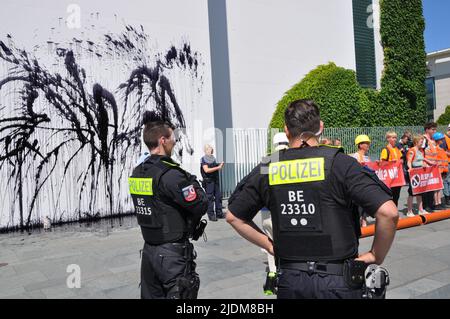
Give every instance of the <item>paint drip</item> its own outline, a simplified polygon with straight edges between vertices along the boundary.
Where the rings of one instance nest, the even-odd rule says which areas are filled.
[[[122,202],[114,199],[127,197],[128,190],[122,185],[133,165],[131,154],[138,154],[140,150],[140,138],[144,113],[150,110],[181,131],[176,155],[181,159],[184,152],[191,155],[193,151],[185,131],[186,123],[179,100],[168,75],[175,67],[202,85],[199,69],[202,64],[200,54],[191,49],[190,43],[170,47],[166,52],[152,52],[148,47],[149,38],[142,27],[127,25],[121,34],[105,34],[100,41],[72,39],[70,47],[55,46],[51,56],[57,69],[41,64],[34,54],[21,49],[13,43],[12,36],[8,35],[8,44],[0,40],[0,59],[7,73],[0,76],[0,172],[9,175],[2,179],[2,186],[8,190],[11,212],[7,223],[0,226],[28,228],[45,220],[47,224],[109,215],[114,216],[130,212],[123,207],[131,207],[131,203],[126,199]],[[86,55],[100,62],[106,59],[118,60],[129,73],[115,88],[93,81],[92,65],[80,62]],[[77,201],[70,200],[76,195]],[[44,208],[49,211],[40,212]]]

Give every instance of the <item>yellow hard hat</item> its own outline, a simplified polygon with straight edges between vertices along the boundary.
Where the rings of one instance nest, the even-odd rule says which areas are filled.
[[[370,138],[366,135],[360,135],[356,137],[355,141],[355,145],[360,145],[358,144],[362,143],[366,142],[371,143],[371,142]]]

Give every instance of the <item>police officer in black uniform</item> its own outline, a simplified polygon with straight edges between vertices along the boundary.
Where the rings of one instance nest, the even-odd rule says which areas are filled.
[[[261,163],[240,186],[229,205],[226,219],[242,237],[276,255],[279,271],[278,298],[284,299],[299,298],[344,298],[357,299],[362,297],[365,265],[382,263],[389,250],[394,238],[398,217],[398,210],[392,200],[392,193],[377,177],[374,172],[364,168],[354,159],[344,154],[341,148],[323,146],[319,145],[318,138],[323,130],[318,107],[312,100],[299,100],[292,103],[285,112],[285,131],[290,142],[290,149],[275,153]],[[366,253],[358,256],[358,240],[360,233],[358,210],[353,207],[355,203],[376,219],[376,228],[372,249]],[[251,221],[263,206],[270,208],[273,224],[273,242]]]
[[[132,196],[138,221],[145,242],[142,254],[141,273],[141,298],[146,299],[196,299],[200,283],[199,277],[195,270],[196,265],[194,261],[196,254],[189,240],[193,236],[198,239],[198,231],[205,225],[200,221],[207,209],[207,197],[194,176],[181,169],[170,157],[175,143],[173,127],[168,123],[161,120],[155,113],[147,112],[144,116],[144,126],[143,139],[151,154],[146,160],[135,168],[132,175],[129,179],[130,192]]]
[[[205,155],[201,159],[200,171],[203,179],[203,187],[206,191],[207,196],[208,200],[208,209],[207,213],[210,221],[216,221],[225,218],[222,209],[222,196],[220,187],[219,172],[223,167],[224,163],[217,163],[215,157],[211,154],[213,154],[213,148],[209,145],[205,145]]]

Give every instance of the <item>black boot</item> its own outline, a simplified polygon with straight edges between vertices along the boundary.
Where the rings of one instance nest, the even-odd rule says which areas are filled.
[[[222,213],[218,212],[220,213],[216,213],[217,218],[220,219],[225,219],[226,217],[226,213],[220,212]]]
[[[445,205],[448,207],[450,207],[450,196],[445,196]]]

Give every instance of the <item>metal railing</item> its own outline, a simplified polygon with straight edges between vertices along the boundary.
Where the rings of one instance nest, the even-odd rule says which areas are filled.
[[[237,183],[249,173],[261,160],[267,153],[268,129],[233,129],[234,163],[226,163],[220,175],[221,179],[221,186],[223,197],[225,198],[229,197],[234,190]]]

